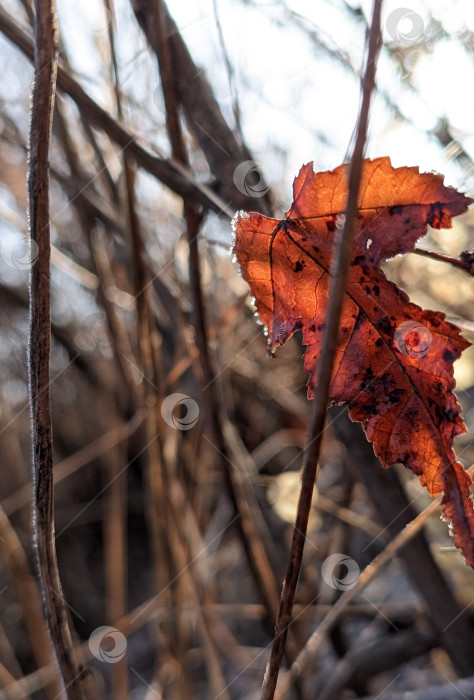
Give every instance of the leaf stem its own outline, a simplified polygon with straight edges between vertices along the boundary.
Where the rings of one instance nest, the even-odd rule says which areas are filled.
[[[448,263],[464,271],[473,276],[474,276],[474,253],[467,251],[461,252],[461,257],[457,258],[433,251],[429,251],[424,249],[415,248],[412,252],[422,257],[426,257],[441,262]]]

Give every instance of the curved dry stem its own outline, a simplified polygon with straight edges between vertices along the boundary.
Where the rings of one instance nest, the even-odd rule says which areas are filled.
[[[28,193],[32,252],[37,256],[31,268],[30,285],[29,391],[31,408],[33,455],[33,513],[39,575],[43,596],[46,618],[63,681],[71,700],[95,697],[85,669],[76,661],[56,559],[53,500],[53,471],[52,428],[50,398],[50,351],[51,331],[50,308],[50,257],[49,156],[57,67],[57,30],[54,0],[36,0],[35,41],[35,75],[30,132]]]

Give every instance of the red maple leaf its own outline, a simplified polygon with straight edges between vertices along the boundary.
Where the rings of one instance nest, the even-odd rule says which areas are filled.
[[[473,200],[444,185],[442,176],[411,167],[393,168],[388,157],[364,161],[358,204],[358,219],[351,267],[342,314],[330,393],[331,404],[348,403],[350,419],[360,422],[384,468],[401,461],[416,474],[432,496],[442,495],[443,515],[451,521],[456,544],[462,551],[468,564],[474,568],[474,512],[470,494],[471,477],[456,459],[452,448],[455,436],[466,431],[454,393],[453,363],[469,345],[456,326],[446,321],[444,313],[424,310],[410,302],[407,294],[387,279],[379,265],[380,261],[411,250],[430,225],[435,228],[451,228],[451,218],[464,212]],[[294,183],[294,201],[284,220],[271,219],[257,213],[239,213],[234,220],[235,240],[234,250],[244,277],[250,286],[259,315],[268,328],[270,352],[281,345],[297,330],[301,330],[306,351],[304,355],[305,369],[309,373],[308,394],[311,399],[316,391],[316,368],[321,352],[336,231],[347,204],[347,166],[343,165],[330,172],[314,173],[310,162],[302,168]]]

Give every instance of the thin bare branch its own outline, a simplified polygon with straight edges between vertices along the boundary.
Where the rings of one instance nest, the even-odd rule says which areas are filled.
[[[433,501],[393,539],[385,548],[362,572],[355,586],[344,592],[312,634],[304,648],[300,653],[290,670],[285,674],[279,687],[279,700],[285,700],[292,684],[300,677],[309,661],[315,658],[327,634],[334,626],[351,601],[379,574],[381,570],[421,529],[427,521],[440,507],[439,501]],[[468,470],[470,475],[474,475],[474,466]]]
[[[423,249],[416,248],[413,252],[417,255],[441,262],[447,263],[466,272],[472,276],[474,276],[474,253],[471,251],[465,251],[461,253],[461,257],[457,258],[433,251],[430,251]]]
[[[300,571],[311,505],[327,411],[328,400],[341,314],[350,266],[355,228],[359,190],[366,139],[371,97],[375,82],[376,62],[381,40],[380,29],[381,0],[374,0],[371,29],[369,37],[367,59],[362,88],[362,102],[357,127],[355,147],[349,170],[348,201],[344,225],[338,246],[330,285],[327,321],[323,337],[323,350],[318,370],[317,385],[318,389],[313,408],[308,434],[308,441],[303,460],[303,471],[301,489],[287,572],[282,591],[273,645],[262,688],[262,700],[273,700],[291,618],[293,604]]]
[[[38,589],[32,573],[23,547],[8,517],[0,505],[0,548],[8,565],[14,588],[24,612],[24,618],[38,667],[45,666],[54,661],[53,649],[51,645],[45,620],[42,613],[41,602]],[[49,698],[54,700],[61,691],[61,679],[57,671],[54,681],[46,686],[46,691]]]
[[[224,201],[209,187],[197,181],[184,166],[173,160],[167,160],[159,157],[149,151],[138,143],[136,136],[127,131],[88,95],[79,84],[62,68],[58,66],[57,77],[58,88],[67,94],[74,100],[81,111],[93,125],[103,129],[112,140],[123,150],[134,158],[139,165],[178,194],[184,197],[193,197],[213,210],[226,215],[231,219],[234,214],[235,207],[231,207]],[[31,38],[0,8],[0,31],[22,50],[29,59],[33,61],[34,49]]]
[[[37,260],[31,267],[30,288],[29,387],[32,423],[34,500],[33,513],[39,572],[47,621],[62,678],[69,697],[73,700],[95,697],[91,680],[85,668],[76,660],[56,560],[53,499],[53,472],[52,425],[50,399],[50,353],[51,331],[50,308],[50,257],[49,158],[57,65],[57,30],[54,0],[35,0],[35,77],[30,132],[28,190],[31,240],[37,251]]]
[[[93,461],[115,446],[128,439],[144,421],[145,413],[143,409],[139,409],[129,421],[121,423],[61,462],[56,465],[54,471],[54,484],[58,483]],[[31,499],[31,489],[30,484],[22,487],[3,500],[0,505],[8,516],[29,503]]]
[[[410,700],[453,700],[459,698],[466,700],[474,700],[474,677],[470,677],[451,682],[441,685],[429,687],[414,691],[398,693],[392,693],[387,690],[381,695],[362,698],[361,700],[377,700],[382,697],[385,700],[407,700],[408,696]]]

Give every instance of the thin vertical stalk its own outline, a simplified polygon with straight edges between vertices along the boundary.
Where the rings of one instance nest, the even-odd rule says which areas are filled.
[[[286,577],[282,589],[273,645],[262,688],[261,700],[273,700],[291,618],[293,604],[300,571],[305,541],[325,422],[340,321],[352,255],[355,227],[371,97],[375,82],[376,61],[381,41],[380,28],[381,0],[374,0],[366,66],[362,86],[362,101],[358,120],[354,150],[349,170],[348,197],[345,219],[337,249],[331,277],[327,321],[323,338],[323,349],[317,377],[317,393],[314,403],[308,434],[307,446],[304,452],[302,482]]]
[[[35,0],[35,76],[30,130],[28,194],[32,253],[36,259],[31,267],[30,284],[30,330],[28,360],[29,366],[29,391],[32,425],[33,459],[33,512],[38,566],[46,617],[56,656],[68,698],[75,700],[94,697],[87,671],[76,661],[56,559],[53,496],[53,462],[50,387],[50,354],[51,332],[50,305],[50,249],[49,164],[53,108],[55,97],[57,66],[57,27],[54,0]]]

